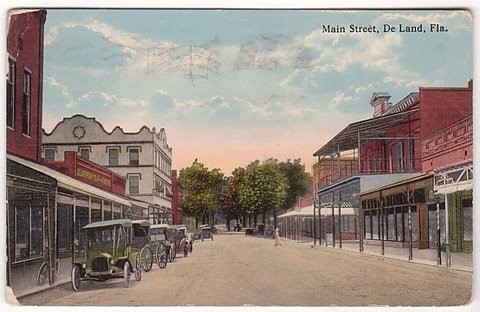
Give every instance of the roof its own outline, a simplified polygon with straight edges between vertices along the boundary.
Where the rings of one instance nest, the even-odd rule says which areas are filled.
[[[25,166],[40,172],[55,179],[57,182],[58,186],[73,191],[84,194],[96,196],[117,203],[127,206],[131,206],[130,202],[126,199],[93,186],[77,180],[73,178],[63,174],[50,168],[12,155],[7,155],[7,159],[17,162]]]
[[[152,224],[150,227],[150,229],[161,228],[167,228],[171,225],[165,224]]]
[[[301,211],[293,210],[278,216],[278,218],[291,217],[313,217],[313,205],[302,207]],[[349,207],[342,207],[341,210],[341,214],[344,215],[355,215],[355,212],[353,208]],[[321,208],[321,215],[324,216],[328,216],[332,214],[332,210],[331,207]],[[334,213],[338,215],[338,207],[334,207]],[[318,217],[318,213],[316,213],[317,215]]]
[[[151,222],[147,220],[141,219],[139,220],[132,220],[132,224],[137,224],[141,226],[148,227],[152,226],[151,225]]]
[[[365,139],[377,137],[381,137],[385,131],[402,122],[407,117],[419,109],[411,109],[406,111],[372,118],[356,122],[350,124],[313,154],[313,156],[325,156],[335,154],[339,152],[350,150],[358,148],[359,132],[362,139]]]
[[[132,221],[129,219],[116,219],[112,220],[102,221],[95,222],[88,224],[82,228],[85,229],[94,228],[103,227],[115,225],[120,225],[124,227],[131,227],[132,225]]]

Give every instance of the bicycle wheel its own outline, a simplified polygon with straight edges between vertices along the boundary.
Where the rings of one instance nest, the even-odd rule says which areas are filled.
[[[44,285],[46,278],[47,280],[47,275],[49,270],[49,266],[48,266],[47,262],[43,262],[37,274],[36,280],[36,284],[39,286],[40,286]]]

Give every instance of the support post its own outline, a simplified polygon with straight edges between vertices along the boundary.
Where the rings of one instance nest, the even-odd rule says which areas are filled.
[[[448,199],[448,194],[445,194],[445,237],[446,241],[445,245],[446,249],[446,266],[449,267],[451,266],[451,254],[450,247],[449,228],[449,218]]]

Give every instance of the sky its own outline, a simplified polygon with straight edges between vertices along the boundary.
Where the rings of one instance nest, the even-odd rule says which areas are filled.
[[[108,132],[118,125],[128,132],[137,132],[143,125],[165,129],[168,143],[173,150],[172,167],[178,170],[190,166],[195,159],[212,169],[217,167],[227,176],[237,167],[246,167],[250,162],[274,157],[280,161],[300,158],[309,172],[315,160],[312,154],[350,123],[372,117],[371,97],[374,92],[390,92],[393,105],[420,87],[445,86],[465,87],[473,74],[472,15],[466,10],[306,10],[152,9],[48,9],[45,31],[44,62],[43,127],[49,133],[64,118],[79,114],[96,118]],[[374,32],[350,32],[350,25],[359,26],[375,26]],[[343,28],[346,32],[332,32]]]

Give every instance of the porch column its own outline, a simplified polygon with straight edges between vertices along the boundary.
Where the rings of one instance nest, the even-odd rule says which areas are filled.
[[[445,242],[446,248],[446,266],[449,267],[451,266],[451,255],[450,248],[449,229],[449,218],[448,199],[448,194],[444,194],[445,200],[445,233],[446,239],[445,237],[446,243]]]

